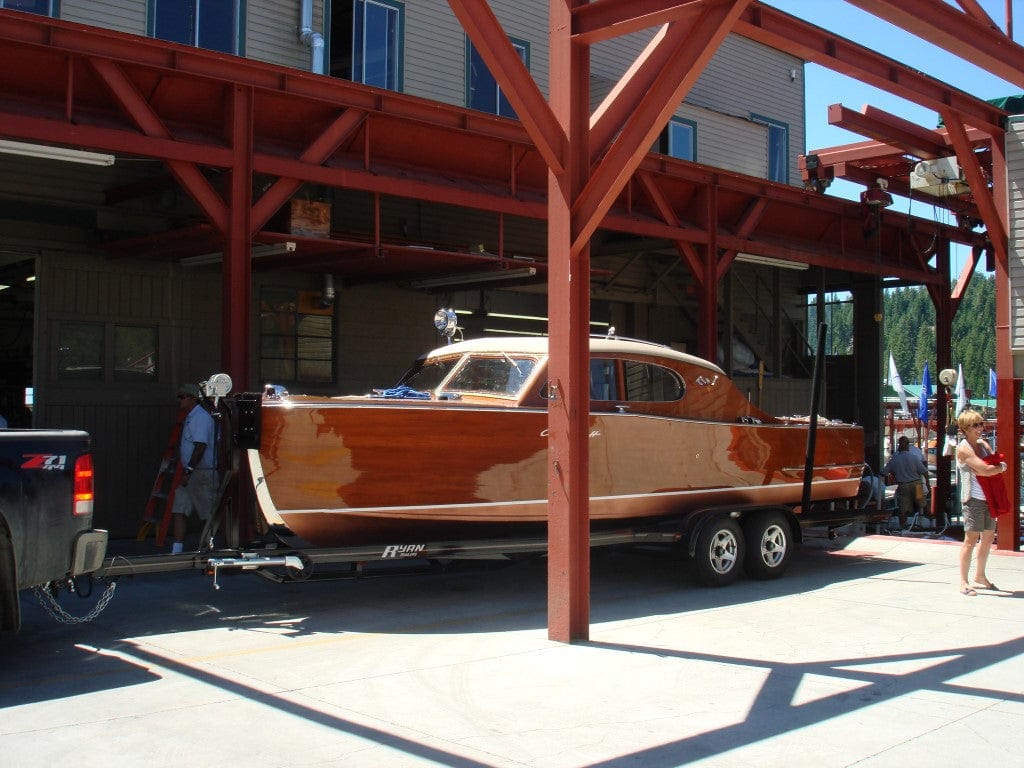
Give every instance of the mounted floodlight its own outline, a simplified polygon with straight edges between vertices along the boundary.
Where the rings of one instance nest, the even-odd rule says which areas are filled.
[[[938,377],[941,384],[946,387],[951,389],[956,386],[957,376],[957,371],[948,367],[940,372]]]
[[[869,208],[874,209],[886,208],[893,205],[893,199],[891,195],[887,190],[888,186],[888,180],[883,178],[877,178],[877,186],[865,190],[861,193],[860,198],[861,203]]]
[[[434,317],[434,324],[439,333],[445,336],[449,344],[450,344],[458,328],[458,320],[457,315],[453,309],[446,309],[442,308],[437,310]]]

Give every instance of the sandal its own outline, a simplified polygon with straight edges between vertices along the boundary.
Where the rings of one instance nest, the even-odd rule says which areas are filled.
[[[993,591],[1000,591],[998,587],[994,583],[990,582],[988,584],[984,584],[978,583],[976,586],[981,589]]]
[[[968,586],[961,587],[960,593],[967,596],[977,596],[977,592],[972,588]]]

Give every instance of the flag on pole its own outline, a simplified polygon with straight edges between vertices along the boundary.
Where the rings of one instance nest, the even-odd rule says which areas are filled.
[[[958,364],[958,374],[956,388],[956,397],[957,395],[955,415],[958,416],[967,407],[968,403],[965,383],[963,377],[962,364]]]
[[[896,366],[892,353],[890,351],[889,363],[890,385],[897,393],[899,397],[902,413],[909,413],[906,394],[901,378]]]
[[[922,384],[919,398],[918,413],[918,418],[923,424],[927,425],[929,413],[929,409],[928,402],[931,395],[931,384],[929,364],[926,360],[923,367]]]
[[[989,397],[994,398],[996,397],[997,387],[997,380],[995,371],[990,367],[989,374]]]

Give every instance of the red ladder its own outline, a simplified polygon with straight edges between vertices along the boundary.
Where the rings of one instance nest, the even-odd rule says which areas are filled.
[[[149,498],[144,511],[143,520],[137,536],[137,541],[143,541],[153,528],[157,528],[155,540],[158,547],[163,545],[171,520],[174,496],[181,478],[182,470],[178,455],[181,435],[184,419],[179,417],[174,425]]]

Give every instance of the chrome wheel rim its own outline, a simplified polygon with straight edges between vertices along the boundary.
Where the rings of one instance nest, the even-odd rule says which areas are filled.
[[[709,553],[709,562],[713,570],[719,574],[727,574],[735,567],[739,545],[737,538],[730,530],[719,530],[711,539]]]
[[[770,567],[778,567],[785,559],[787,544],[786,534],[782,527],[776,524],[771,524],[765,531],[760,542],[760,551],[763,562]]]

